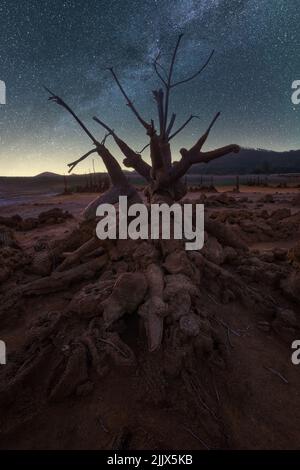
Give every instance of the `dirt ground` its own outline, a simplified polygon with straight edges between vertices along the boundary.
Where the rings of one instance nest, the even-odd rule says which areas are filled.
[[[6,342],[8,355],[7,365],[0,365],[0,449],[282,449],[296,449],[300,447],[300,366],[291,364],[292,341],[300,338],[300,193],[299,189],[243,188],[238,194],[219,187],[217,193],[188,193],[186,201],[203,203],[208,217],[229,227],[241,243],[234,248],[209,230],[199,266],[201,277],[194,283],[198,290],[192,297],[193,311],[209,329],[206,338],[214,344],[197,356],[194,335],[181,337],[175,356],[180,348],[180,367],[170,367],[173,348],[168,349],[169,333],[178,327],[178,320],[173,323],[166,318],[162,345],[152,352],[148,351],[145,335],[138,315],[126,313],[119,326],[122,341],[133,353],[136,361],[122,365],[116,359],[104,374],[89,365],[94,361],[87,353],[88,375],[65,392],[53,397],[54,383],[60,383],[61,358],[72,342],[76,351],[81,350],[74,338],[81,335],[79,323],[74,323],[70,303],[87,284],[115,280],[124,272],[135,272],[137,264],[132,267],[133,253],[119,256],[89,278],[72,281],[67,289],[21,295],[11,302],[19,288],[52,275],[61,261],[56,262],[47,270],[42,257],[39,262],[44,266],[36,268],[35,257],[40,256],[39,246],[50,247],[52,242],[71,235],[81,221],[83,208],[94,198],[94,194],[38,197],[30,202],[12,204],[0,208],[0,224],[14,240],[16,247],[1,247],[2,275],[0,282],[0,339]],[[33,221],[34,228],[24,230],[9,226],[8,218],[18,213],[24,219],[36,219],[41,213],[55,208],[69,212],[73,217],[53,216],[42,223]],[[52,311],[66,316],[66,323],[44,337],[42,328],[52,328]],[[180,266],[175,272],[166,258],[161,262],[164,277],[181,274]],[[69,374],[81,375],[81,356],[78,355],[77,369]],[[97,314],[79,319],[86,327]],[[7,262],[17,255],[17,261]],[[67,337],[72,329],[72,341]]]

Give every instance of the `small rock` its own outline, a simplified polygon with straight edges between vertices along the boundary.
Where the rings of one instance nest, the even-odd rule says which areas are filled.
[[[289,309],[278,309],[276,318],[281,321],[285,324],[292,327],[296,327],[299,325],[299,321],[294,311]]]
[[[180,320],[179,325],[182,332],[188,336],[196,336],[199,334],[200,330],[199,320],[197,316],[194,314],[188,314],[190,315],[185,315],[180,318]]]
[[[185,274],[189,277],[193,276],[194,272],[194,270],[192,264],[189,259],[185,251],[177,251],[179,252],[175,252],[168,255],[163,265],[164,268],[171,274],[178,274],[180,273]]]

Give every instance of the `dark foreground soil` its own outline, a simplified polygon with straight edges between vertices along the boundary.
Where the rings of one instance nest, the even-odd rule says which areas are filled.
[[[300,337],[300,199],[298,191],[262,192],[254,190],[250,193],[189,194],[190,201],[204,203],[208,219],[205,246],[198,254],[187,253],[178,242],[132,242],[103,246],[66,263],[66,252],[73,252],[88,239],[80,222],[80,211],[93,196],[65,196],[36,201],[24,207],[11,206],[0,211],[0,322],[0,339],[6,342],[8,353],[7,364],[0,367],[0,449],[294,449],[300,447],[300,366],[291,364],[292,342]],[[11,219],[18,212],[22,217]],[[229,228],[225,234],[220,227]]]

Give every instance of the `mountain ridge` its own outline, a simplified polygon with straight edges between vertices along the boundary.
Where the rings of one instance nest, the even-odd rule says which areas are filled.
[[[193,165],[187,173],[191,175],[204,174],[226,175],[233,174],[262,174],[295,173],[300,173],[300,150],[278,151],[256,148],[241,148],[240,154],[230,154],[205,164],[203,163]],[[63,175],[58,173],[46,171],[33,176],[35,179],[63,177]],[[126,170],[124,170],[128,176],[133,175],[137,175],[135,171]],[[66,176],[85,176],[85,173],[76,173]],[[106,174],[106,172],[98,172],[95,174]]]
[[[205,164],[194,164],[189,171],[189,174],[218,174],[222,175],[229,174],[253,174],[300,173],[300,150],[280,151],[268,150],[264,149],[242,148],[238,154],[230,154]]]

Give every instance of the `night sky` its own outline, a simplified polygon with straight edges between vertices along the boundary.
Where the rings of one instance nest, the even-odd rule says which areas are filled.
[[[283,150],[300,148],[300,107],[291,103],[291,83],[300,77],[300,41],[299,0],[54,0],[0,0],[0,79],[5,81],[7,89],[7,104],[0,106],[0,175],[33,175],[45,171],[67,173],[67,163],[79,157],[92,147],[88,139],[68,114],[60,107],[47,101],[48,96],[42,87],[43,83],[66,100],[100,139],[104,135],[102,130],[91,118],[96,115],[117,131],[120,136],[137,151],[147,143],[145,132],[126,105],[106,67],[113,66],[121,82],[145,119],[157,115],[151,91],[158,83],[151,64],[158,51],[162,50],[162,63],[167,63],[179,33],[184,33],[174,78],[183,78],[198,68],[213,48],[217,51],[204,73],[193,81],[175,89],[170,110],[177,112],[177,126],[192,113],[200,115],[202,119],[193,121],[172,143],[173,155],[178,159],[178,148],[192,144],[205,129],[216,112],[221,111],[222,115],[212,132],[206,149],[234,142],[243,146]],[[91,158],[75,169],[79,173],[87,172],[92,165]],[[95,161],[96,171],[104,170],[99,157]],[[114,154],[122,161],[120,153],[116,150]],[[109,148],[115,150],[113,143],[108,141]]]

